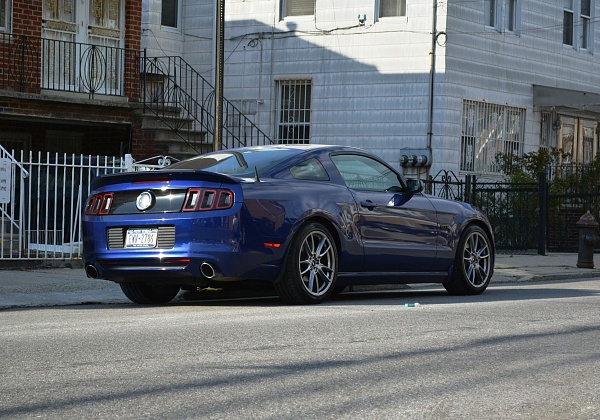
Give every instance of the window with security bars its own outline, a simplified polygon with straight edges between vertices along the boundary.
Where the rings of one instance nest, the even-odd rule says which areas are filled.
[[[315,11],[315,0],[281,0],[281,4],[282,18],[289,16],[299,16],[314,15]]]
[[[525,118],[525,109],[496,104],[467,100],[463,100],[460,170],[464,172],[497,174],[501,170],[496,160],[497,154],[521,156],[523,151]]]
[[[277,82],[278,97],[277,108],[277,139],[279,143],[286,144],[308,144],[310,139],[311,98],[312,82],[309,80],[282,80]]]

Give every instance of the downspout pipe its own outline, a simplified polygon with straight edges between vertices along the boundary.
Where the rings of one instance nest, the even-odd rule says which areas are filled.
[[[433,0],[433,11],[431,39],[430,60],[429,92],[428,128],[427,135],[427,149],[431,154],[433,131],[434,94],[434,90],[436,54],[437,35],[437,0]]]
[[[225,0],[216,0],[216,31],[215,36],[216,40],[215,87],[214,122],[213,145],[214,151],[218,151],[222,148],[223,140],[223,83],[224,61],[224,36],[225,14]]]

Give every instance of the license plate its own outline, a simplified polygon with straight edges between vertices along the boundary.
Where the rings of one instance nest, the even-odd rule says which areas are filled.
[[[156,246],[158,228],[136,228],[134,229],[128,229],[126,233],[125,248],[155,248]]]

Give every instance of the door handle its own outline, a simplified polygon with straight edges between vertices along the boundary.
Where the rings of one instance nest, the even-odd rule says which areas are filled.
[[[366,200],[368,201],[363,201],[360,203],[362,207],[368,208],[369,210],[373,210],[373,209],[378,206],[370,200]]]

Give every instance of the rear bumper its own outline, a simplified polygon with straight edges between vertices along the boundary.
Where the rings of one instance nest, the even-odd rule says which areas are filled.
[[[238,253],[216,257],[212,255],[198,258],[190,258],[186,256],[105,258],[101,256],[90,255],[84,259],[85,270],[88,277],[119,282],[141,281],[167,283],[183,285],[203,285],[210,281],[224,281],[257,280],[275,282],[278,278],[281,268],[280,264],[267,262],[256,265],[257,255],[241,258]]]
[[[275,282],[279,276],[285,252],[282,248],[276,249],[268,248],[255,242],[248,244],[242,231],[239,215],[235,214],[222,214],[218,217],[201,218],[191,215],[187,217],[168,215],[142,215],[133,222],[129,218],[114,216],[104,218],[98,217],[91,221],[84,218],[83,227],[83,260],[86,271],[89,277],[119,282],[144,281],[186,285],[201,285],[210,280],[217,281],[258,280]],[[174,239],[161,248],[129,249],[109,243],[108,232],[120,228],[166,226],[174,226]]]

